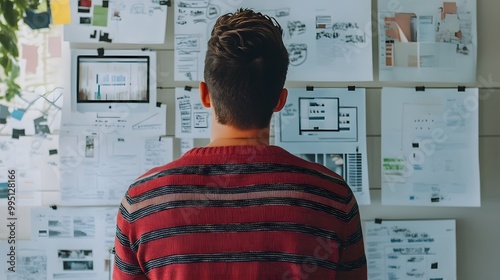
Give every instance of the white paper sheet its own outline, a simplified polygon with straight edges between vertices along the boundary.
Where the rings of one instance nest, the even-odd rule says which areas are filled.
[[[366,115],[365,90],[357,88],[353,91],[337,88],[317,88],[310,92],[305,89],[292,88],[288,90],[288,99],[284,108],[279,114],[275,128],[275,144],[307,160],[322,164],[343,177],[351,188],[359,204],[365,205],[370,203],[366,139]]]
[[[159,136],[145,137],[132,134],[106,133],[99,130],[89,129],[81,130],[61,131],[60,140],[61,162],[61,205],[118,205],[129,185],[139,176],[151,168],[168,163],[173,160],[173,139]]]
[[[7,205],[7,192],[8,170],[15,170],[16,179],[15,180],[15,193],[16,205],[36,206],[41,205],[41,195],[40,191],[53,189],[54,187],[59,185],[59,166],[58,143],[59,137],[56,135],[47,135],[43,136],[23,136],[18,139],[6,136],[0,136],[0,149],[1,153],[0,160],[0,205]]]
[[[1,279],[12,280],[39,280],[66,279],[77,280],[100,279],[109,279],[110,257],[103,249],[101,244],[92,239],[75,241],[70,239],[62,239],[58,240],[47,240],[43,242],[29,241],[16,241],[16,248],[15,273],[8,270],[10,267],[5,254],[0,255],[0,273]],[[7,252],[11,245],[1,241],[0,246],[3,252]]]
[[[79,248],[75,245],[68,247],[63,247],[71,243],[76,244],[88,244],[89,240],[93,245],[93,253],[100,258],[94,258],[93,261],[98,261],[104,264],[104,270],[105,274],[109,273],[113,265],[111,250],[114,246],[114,241],[116,234],[116,220],[118,208],[88,207],[58,207],[54,209],[47,207],[32,208],[31,215],[32,226],[31,231],[32,239],[41,243],[53,242],[64,246],[57,246],[59,255],[59,259],[64,259],[64,255],[79,253]]]
[[[480,190],[478,140],[478,88],[471,88],[461,92],[456,89],[427,89],[423,92],[408,88],[382,88],[382,204],[391,205],[454,206],[480,206]]]
[[[416,1],[404,0],[395,2],[391,0],[378,0],[379,32],[379,80],[384,81],[414,81],[475,83],[476,76],[477,54],[477,29],[476,0],[457,0],[453,1],[431,0]]]
[[[64,29],[64,40],[71,42],[86,43],[97,43],[101,42],[112,43],[157,44],[161,44],[165,42],[167,11],[167,1],[135,0],[137,1],[115,0],[106,1],[100,0],[87,1],[72,1],[70,8],[71,14],[71,23],[66,25]]]
[[[365,222],[365,250],[367,254],[368,280],[403,279],[457,279],[456,266],[456,231],[455,220],[404,221],[390,221],[384,220],[380,223],[370,222]]]
[[[210,138],[211,118],[211,112],[210,108],[205,108],[201,102],[199,91],[198,89],[187,90],[183,88],[176,88],[175,94],[176,98],[175,109],[175,138]]]
[[[203,80],[204,61],[209,35],[217,18],[221,15],[230,12],[235,12],[238,7],[252,8],[275,18],[280,24],[284,30],[284,41],[290,56],[290,65],[287,80],[292,81],[365,81],[372,80],[371,15],[371,1],[367,0],[341,1],[323,0],[307,2],[296,0],[252,1],[248,0],[234,1],[212,0],[186,0],[175,2],[175,81],[198,81]]]

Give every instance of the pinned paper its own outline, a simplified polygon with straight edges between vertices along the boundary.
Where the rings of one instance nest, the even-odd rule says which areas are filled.
[[[48,49],[50,56],[50,57],[54,58],[57,57],[61,57],[62,49],[62,40],[61,36],[54,36],[48,38]]]
[[[69,0],[51,0],[50,3],[53,24],[67,24],[71,23],[71,17],[70,4]]]
[[[36,74],[38,65],[38,46],[28,45],[24,45],[23,43],[22,48],[22,58],[26,60],[26,70],[25,68],[26,73]]]

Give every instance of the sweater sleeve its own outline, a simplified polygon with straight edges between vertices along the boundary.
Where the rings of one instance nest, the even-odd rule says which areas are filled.
[[[337,275],[339,280],[350,279],[363,280],[367,279],[367,268],[361,224],[360,216],[357,203],[353,197],[354,202],[350,212],[352,214],[352,218],[346,227],[345,238],[343,247],[340,253],[340,263],[341,269]]]
[[[144,273],[135,253],[131,248],[131,242],[129,238],[129,234],[131,231],[131,225],[123,216],[123,211],[126,211],[122,205],[118,213],[117,220],[117,225],[115,241],[115,260],[112,279],[117,280],[137,280],[148,279]]]

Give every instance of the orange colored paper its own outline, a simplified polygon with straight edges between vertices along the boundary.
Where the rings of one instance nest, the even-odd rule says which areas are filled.
[[[70,1],[68,0],[51,0],[50,3],[52,18],[52,23],[56,25],[59,24],[68,24],[71,22]]]

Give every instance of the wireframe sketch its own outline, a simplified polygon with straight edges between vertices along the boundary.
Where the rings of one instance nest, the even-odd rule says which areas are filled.
[[[275,126],[275,134],[276,144],[307,160],[321,164],[343,177],[349,185],[360,204],[369,204],[368,177],[366,149],[366,132],[363,91],[350,92],[346,89],[316,89],[309,91],[302,89],[289,89],[287,103],[284,108],[279,114]]]
[[[477,89],[468,89],[462,92],[452,89],[442,89],[438,90],[426,89],[425,93],[417,92],[413,89],[393,88],[383,88],[382,106],[386,108],[399,108],[382,112],[382,203],[393,205],[457,206],[476,206],[480,204],[477,123],[478,114],[477,109],[468,111],[464,108],[464,103],[471,102],[477,102]]]
[[[192,121],[191,117],[192,113],[190,101],[189,99],[186,99],[179,101],[179,105],[178,110],[180,111],[181,123],[181,131],[184,133],[190,133],[191,131],[192,125]]]
[[[194,90],[187,90],[183,88],[176,88],[176,112],[175,135],[179,138],[210,138],[211,117],[211,113],[209,109],[204,107],[201,102],[199,94]]]

